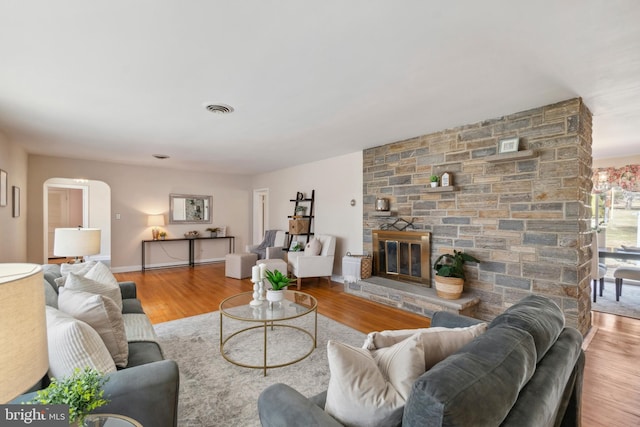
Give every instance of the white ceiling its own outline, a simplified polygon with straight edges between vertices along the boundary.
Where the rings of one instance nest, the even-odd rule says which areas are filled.
[[[6,0],[0,3],[0,130],[32,153],[229,173],[257,173],[349,153],[411,137],[532,108],[575,97],[582,97],[594,116],[594,158],[640,154],[640,2],[591,0],[482,1],[302,0],[156,0],[152,1]],[[224,103],[236,109],[231,115],[215,115],[204,110],[207,103]],[[167,154],[172,158],[158,161],[151,154]]]

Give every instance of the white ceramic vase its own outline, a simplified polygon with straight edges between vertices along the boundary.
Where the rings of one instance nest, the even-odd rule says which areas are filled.
[[[267,300],[271,302],[279,302],[283,300],[284,298],[284,290],[279,290],[275,291],[270,289],[268,289],[266,295]]]

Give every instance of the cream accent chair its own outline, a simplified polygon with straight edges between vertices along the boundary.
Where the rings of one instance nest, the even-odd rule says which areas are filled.
[[[266,247],[265,241],[259,244],[255,245],[246,245],[245,251],[249,253],[253,253],[257,254],[259,259],[284,259],[285,252],[284,251],[284,247],[286,240],[286,233],[280,230],[276,230],[273,246]]]
[[[324,235],[317,235],[311,238],[317,238],[322,245],[320,254],[316,256],[309,255],[305,255],[304,251],[296,252],[288,252],[288,258],[289,270],[297,279],[297,289],[300,290],[302,278],[317,277],[326,277],[330,285],[333,269],[336,239],[334,236]]]
[[[597,298],[597,294],[598,282],[599,284],[599,294],[602,298],[604,287],[604,280],[607,270],[606,264],[599,262],[598,242],[597,233],[593,231],[592,238],[591,247],[592,251],[591,274],[593,290],[593,302],[595,303]]]

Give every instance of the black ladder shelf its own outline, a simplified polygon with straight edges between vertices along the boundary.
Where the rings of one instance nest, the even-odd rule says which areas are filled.
[[[303,193],[298,192],[296,198],[289,201],[294,203],[293,215],[288,216],[289,222],[289,230],[287,233],[287,246],[286,250],[291,247],[291,244],[294,239],[300,242],[303,247],[309,242],[310,236],[315,235],[312,231],[314,212],[315,190],[312,190],[310,197],[305,197]],[[295,228],[291,225],[294,220],[308,220],[308,226],[305,231],[300,232],[293,229]],[[307,211],[304,215],[298,214],[300,207],[305,207]],[[296,237],[301,235],[301,238]],[[301,240],[302,237],[304,241]]]

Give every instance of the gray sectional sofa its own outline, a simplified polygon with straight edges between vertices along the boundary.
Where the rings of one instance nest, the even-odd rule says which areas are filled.
[[[580,425],[581,394],[585,356],[582,350],[582,336],[576,329],[564,326],[563,314],[555,302],[541,296],[528,296],[494,319],[485,333],[479,336],[420,376],[414,383],[404,408],[401,425],[406,426],[575,426]],[[323,410],[327,392],[308,399],[285,384],[274,384],[263,391],[258,400],[259,415],[263,426],[337,426],[342,425]],[[430,326],[458,327],[473,325],[477,320],[445,312],[436,312]]]
[[[107,375],[109,379],[105,385],[105,396],[111,402],[93,412],[100,413],[114,413],[128,416],[138,421],[144,426],[163,427],[176,427],[179,389],[179,373],[177,363],[172,360],[165,360],[158,344],[153,341],[128,341],[129,354],[127,366]],[[54,279],[61,277],[59,265],[48,264],[43,266],[46,304],[57,308],[58,287]],[[134,282],[119,282],[123,303],[123,315],[131,314],[144,315],[144,311],[136,295],[136,286]],[[136,322],[137,335],[155,336],[150,322]],[[36,393],[32,391],[16,398],[12,403],[26,402],[34,398]],[[33,390],[45,388],[48,384],[48,377],[44,377],[40,384],[35,385]]]

